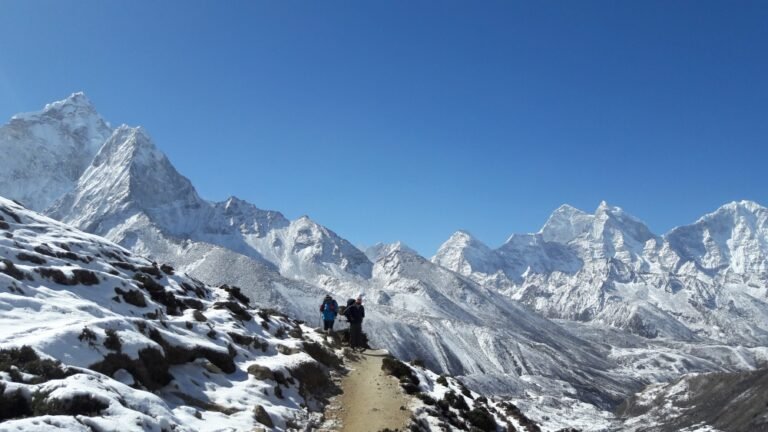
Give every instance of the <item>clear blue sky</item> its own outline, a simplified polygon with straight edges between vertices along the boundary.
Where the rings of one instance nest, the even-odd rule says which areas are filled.
[[[603,199],[640,217],[659,233],[692,220],[730,200],[749,199],[768,205],[768,1],[528,1],[270,1],[7,1],[0,2],[0,119],[39,107],[83,89],[109,122],[144,126],[182,174],[190,178],[204,198],[218,201],[232,194],[292,218],[306,214],[359,245],[401,240],[428,256],[456,229],[466,229],[493,247],[500,245],[510,233],[537,231],[552,211],[563,202],[592,212]]]

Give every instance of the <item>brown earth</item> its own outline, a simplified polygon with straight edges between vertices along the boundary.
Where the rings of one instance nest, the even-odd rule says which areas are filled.
[[[385,428],[404,431],[409,421],[411,412],[409,406],[411,399],[402,391],[396,378],[384,374],[381,368],[382,360],[387,353],[383,350],[369,350],[362,354],[356,355],[353,361],[347,362],[351,371],[341,379],[342,394],[332,399],[325,412],[325,421],[319,431],[363,432],[378,432]]]

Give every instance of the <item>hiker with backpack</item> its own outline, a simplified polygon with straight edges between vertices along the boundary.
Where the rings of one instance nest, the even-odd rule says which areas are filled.
[[[350,346],[353,351],[365,351],[365,347],[363,346],[362,335],[362,323],[365,316],[365,312],[362,303],[362,296],[358,296],[358,298],[345,309],[344,314],[350,325]]]
[[[324,331],[327,333],[333,333],[333,327],[338,311],[338,306],[337,302],[333,299],[331,295],[326,295],[323,302],[320,306],[320,311],[322,315],[324,326]]]

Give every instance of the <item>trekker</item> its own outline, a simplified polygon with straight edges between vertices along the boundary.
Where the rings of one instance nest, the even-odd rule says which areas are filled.
[[[333,333],[333,327],[338,311],[338,306],[337,302],[333,299],[331,295],[326,295],[323,302],[320,306],[320,311],[322,315],[324,326],[324,331],[327,333]]]
[[[350,345],[353,351],[365,351],[365,347],[363,346],[362,335],[362,323],[365,316],[365,312],[362,303],[362,297],[360,295],[353,304],[346,308],[344,314],[350,324]]]

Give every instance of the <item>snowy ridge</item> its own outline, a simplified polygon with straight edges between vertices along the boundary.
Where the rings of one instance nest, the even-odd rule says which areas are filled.
[[[190,430],[249,430],[265,425],[273,430],[301,427],[317,417],[304,407],[316,410],[321,406],[324,391],[301,384],[307,373],[319,376],[327,375],[329,370],[304,351],[308,341],[321,339],[308,328],[275,313],[250,309],[247,299],[234,287],[213,288],[175,272],[173,268],[147,261],[104,239],[77,230],[27,210],[0,197],[0,387],[5,391],[2,430]]]
[[[762,300],[768,291],[768,210],[753,202],[743,201],[728,204],[690,225],[674,229],[664,237],[655,235],[639,220],[617,207],[611,207],[603,201],[592,216],[566,205],[557,209],[537,234],[514,235],[500,248],[493,250],[475,240],[472,245],[464,245],[454,236],[443,245],[433,259],[434,262],[464,275],[487,287],[492,287],[528,305],[548,317],[591,322],[617,327],[648,337],[667,337],[680,340],[713,339],[730,344],[765,345],[768,341],[768,303]],[[473,264],[468,267],[465,263],[473,259]]]

